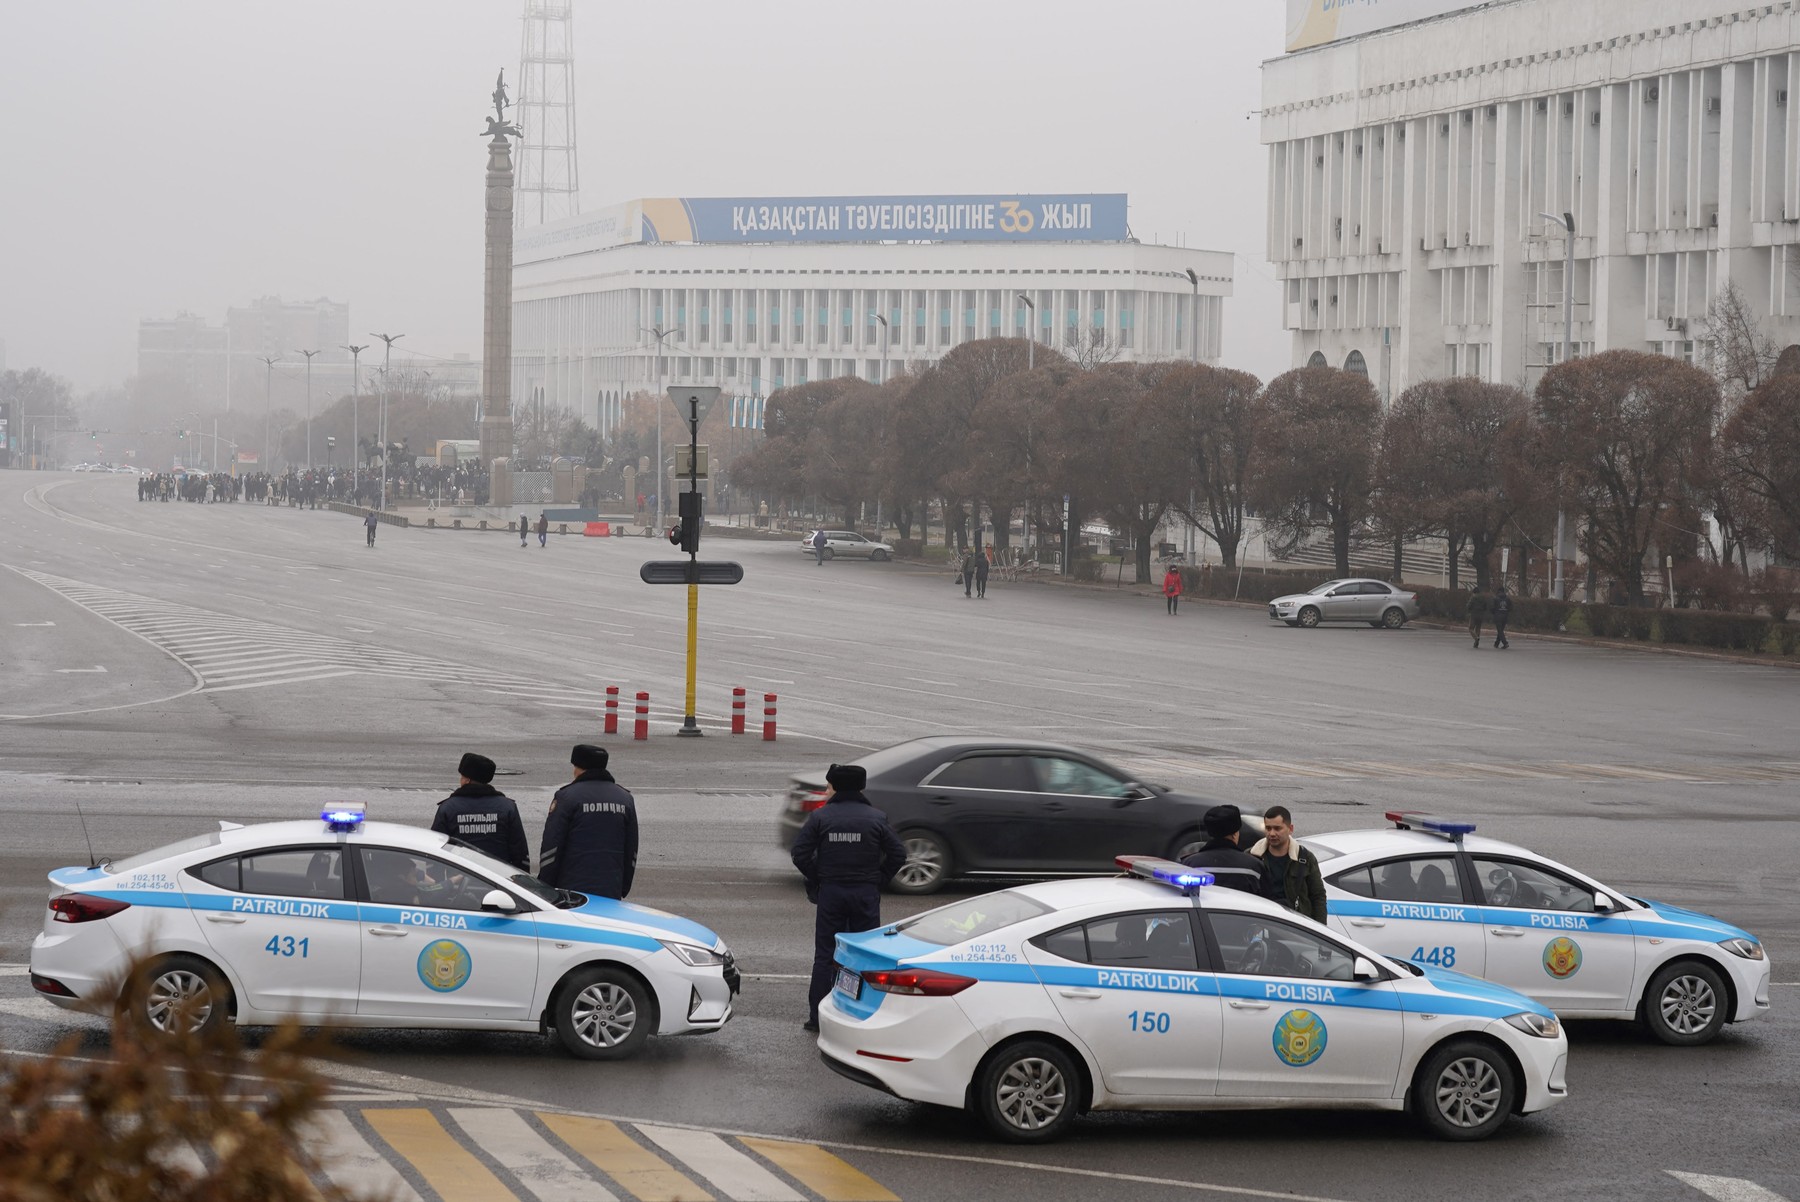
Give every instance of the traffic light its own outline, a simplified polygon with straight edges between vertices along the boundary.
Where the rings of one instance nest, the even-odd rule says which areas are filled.
[[[685,492],[678,494],[679,525],[669,527],[666,535],[671,544],[690,554],[697,553],[699,546],[702,521],[702,498],[698,493]]]

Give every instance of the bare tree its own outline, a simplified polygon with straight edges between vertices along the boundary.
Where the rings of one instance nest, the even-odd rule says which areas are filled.
[[[1381,418],[1380,398],[1366,376],[1324,366],[1295,369],[1271,381],[1264,391],[1264,412],[1252,461],[1252,497],[1277,537],[1296,542],[1321,526],[1330,531],[1337,573],[1348,575],[1351,535],[1370,515],[1372,478]]]
[[[1721,438],[1720,457],[1723,473],[1741,493],[1778,554],[1800,560],[1800,375],[1777,375],[1750,394],[1725,425]]]
[[[1719,385],[1727,410],[1773,375],[1781,352],[1763,333],[1761,320],[1734,281],[1720,291],[1709,304],[1699,336],[1695,338],[1696,364],[1712,375]]]
[[[1219,546],[1223,566],[1234,567],[1245,530],[1250,466],[1255,441],[1261,382],[1249,373],[1197,364],[1178,364],[1165,369],[1155,387],[1163,403],[1173,407],[1173,425],[1189,459],[1190,490],[1177,498],[1177,509]],[[1188,505],[1189,494],[1196,503]]]
[[[1688,502],[1708,471],[1712,437],[1720,402],[1718,386],[1706,372],[1655,354],[1617,350],[1558,364],[1547,371],[1538,386],[1535,404],[1541,453],[1560,470],[1579,507],[1588,514],[1588,555],[1593,565],[1607,569],[1635,605],[1644,601],[1644,562],[1652,546],[1669,541],[1691,517]]]

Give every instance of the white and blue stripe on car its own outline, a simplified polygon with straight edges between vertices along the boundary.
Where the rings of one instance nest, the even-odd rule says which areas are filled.
[[[1523,926],[1552,932],[1585,931],[1619,934],[1628,933],[1668,939],[1690,939],[1713,942],[1729,938],[1755,939],[1749,933],[1713,917],[1651,901],[1643,902],[1650,910],[1597,913],[1528,910],[1461,903],[1438,903],[1332,898],[1327,902],[1330,915],[1485,925]]]

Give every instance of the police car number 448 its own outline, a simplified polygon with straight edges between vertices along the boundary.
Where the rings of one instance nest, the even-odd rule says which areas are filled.
[[[149,1030],[203,1029],[234,1019],[245,1026],[294,1019],[310,1024],[535,1031],[552,1027],[571,1054],[592,1060],[631,1055],[652,1034],[704,1033],[726,1025],[740,978],[731,953],[719,936],[695,922],[646,907],[557,889],[446,836],[408,826],[367,822],[360,806],[329,807],[319,821],[233,826],[113,863],[54,870],[45,922],[30,951],[30,982],[39,996],[66,1009],[110,1009],[129,971],[142,974],[132,1017]]]
[[[1025,1143],[1055,1138],[1083,1111],[1318,1107],[1410,1110],[1431,1132],[1460,1141],[1490,1136],[1512,1116],[1543,1110],[1565,1097],[1566,1038],[1550,1009],[1508,988],[1386,956],[1264,899],[1214,886],[1209,874],[1163,859],[1119,857],[1125,876],[1027,885],[950,904],[880,930],[837,936],[837,985],[820,1008],[819,1047],[826,1065],[847,1078],[906,1099],[974,1110],[996,1136]]]

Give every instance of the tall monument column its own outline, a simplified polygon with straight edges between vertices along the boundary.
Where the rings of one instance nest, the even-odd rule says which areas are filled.
[[[488,118],[489,154],[486,177],[485,216],[484,321],[481,416],[479,425],[480,455],[490,471],[490,503],[500,505],[511,504],[511,458],[513,451],[513,426],[511,408],[514,171],[508,137],[520,134],[519,128],[506,120],[507,96],[502,72],[493,95],[496,116]]]

